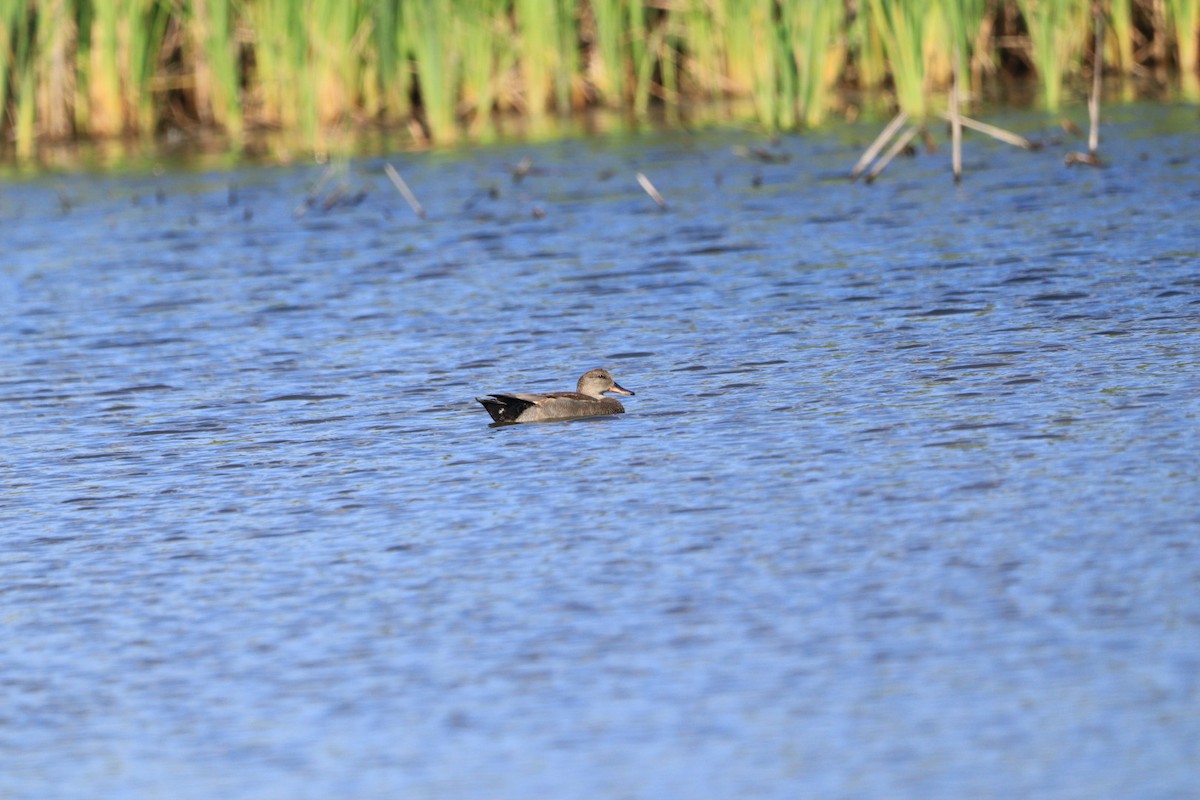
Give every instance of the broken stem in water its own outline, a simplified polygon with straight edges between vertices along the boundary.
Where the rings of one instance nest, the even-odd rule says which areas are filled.
[[[414,212],[418,217],[423,219],[425,216],[425,211],[405,182],[399,174],[391,164],[385,164],[385,172],[393,184],[401,194]]]
[[[1094,46],[1092,68],[1093,72],[1092,89],[1088,99],[1088,105],[1090,124],[1087,153],[1070,152],[1066,156],[1063,162],[1068,166],[1079,164],[1096,167],[1103,166],[1098,156],[1099,140],[1099,118],[1103,65],[1103,46],[1104,42],[1103,25],[1103,5],[1098,1],[1093,3]]]
[[[665,201],[653,184],[643,173],[639,172],[636,175],[637,180],[641,186],[661,209],[665,209],[666,205]]]
[[[954,183],[962,182],[962,157],[961,153],[962,141],[962,123],[960,111],[960,76],[959,53],[957,45],[954,50],[953,65],[953,81],[950,94],[950,118],[952,142],[952,165]]]
[[[856,179],[877,156],[890,139],[896,134],[908,119],[906,112],[901,110],[877,137],[864,153],[854,167],[851,173],[851,180]]]
[[[875,165],[866,177],[866,182],[873,182],[878,175],[883,171],[893,158],[905,148],[920,131],[918,127],[914,125],[909,127],[896,141],[884,156]]]
[[[959,119],[962,126],[984,134],[1011,145],[1029,150],[1035,149],[1035,145],[1026,138],[989,124],[978,121],[966,116],[959,115]],[[950,114],[939,114],[945,119],[950,120]]]
[[[1099,115],[1103,60],[1103,15],[1100,2],[1093,3],[1094,25],[1093,85],[1089,103],[1090,128],[1089,137],[1089,155],[1094,158],[1098,157],[1099,137]]]

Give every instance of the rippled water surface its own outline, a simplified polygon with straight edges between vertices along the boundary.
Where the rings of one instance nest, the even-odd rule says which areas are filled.
[[[0,797],[273,798],[1194,797],[1200,779],[1200,160],[1195,109],[1124,109],[1104,130],[1105,169],[1064,168],[1065,142],[1031,154],[969,139],[964,185],[951,185],[946,153],[896,164],[876,186],[852,185],[842,176],[874,132],[869,125],[770,145],[786,162],[740,158],[731,147],[762,144],[741,133],[656,136],[392,158],[428,211],[418,220],[372,160],[325,179],[317,167],[135,177],[57,177],[3,186],[0,282]],[[497,390],[564,390],[597,365],[637,392],[621,417],[495,428],[473,397]],[[643,171],[668,200],[661,212],[634,181]],[[533,169],[515,181],[510,168],[528,155]],[[1006,119],[1026,131],[1041,119]]]

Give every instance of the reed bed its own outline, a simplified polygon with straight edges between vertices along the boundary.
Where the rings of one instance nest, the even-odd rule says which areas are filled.
[[[517,114],[531,121],[586,108],[615,108],[640,121],[659,108],[677,118],[699,104],[735,99],[751,101],[755,120],[766,130],[810,128],[846,107],[846,90],[883,91],[914,121],[931,115],[931,98],[949,89],[952,74],[961,74],[960,103],[979,96],[986,81],[1037,76],[1040,101],[1050,114],[1084,93],[1094,63],[1113,75],[1179,75],[1186,89],[1200,82],[1200,0],[1101,0],[1107,38],[1099,54],[1090,37],[1094,0],[240,0],[0,0],[0,126],[6,149],[20,158],[32,157],[42,142],[208,129],[220,130],[237,146],[251,130],[295,131],[318,154],[336,146],[339,134],[366,125],[403,126],[415,142],[451,143],[464,136],[477,137],[497,116]]]

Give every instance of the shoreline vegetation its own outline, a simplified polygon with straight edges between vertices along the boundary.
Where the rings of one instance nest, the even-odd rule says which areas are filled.
[[[1032,81],[1042,108],[1055,117],[1069,97],[1085,96],[1098,60],[1105,75],[1119,77],[1128,98],[1133,80],[1162,88],[1177,81],[1183,99],[1200,102],[1200,0],[469,0],[0,0],[0,161],[36,161],[40,149],[70,142],[216,135],[227,147],[244,152],[265,133],[286,132],[318,158],[334,153],[357,131],[378,127],[398,130],[405,145],[436,146],[479,140],[495,119],[516,117],[531,125],[552,117],[599,109],[642,121],[654,116],[677,122],[698,105],[747,104],[751,120],[767,132],[815,129],[830,115],[848,117],[856,113],[847,96],[873,94],[916,121],[942,113],[932,99],[951,90],[961,106]],[[1105,34],[1097,48],[1091,23],[1100,14]]]

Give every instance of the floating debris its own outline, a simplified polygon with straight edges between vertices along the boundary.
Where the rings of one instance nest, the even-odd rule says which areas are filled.
[[[1079,165],[1098,167],[1103,166],[1103,162],[1094,154],[1090,153],[1070,152],[1064,158],[1064,164],[1069,167]]]
[[[325,185],[332,178],[333,172],[333,166],[328,164],[314,186],[308,193],[303,201],[293,210],[293,216],[298,218],[304,216],[311,207],[315,206]]]
[[[519,183],[528,175],[533,171],[533,165],[530,156],[525,156],[515,165],[510,168],[511,178],[514,183]]]
[[[740,157],[758,161],[765,163],[788,163],[791,159],[790,155],[783,153],[776,153],[761,147],[750,148],[739,145],[731,148],[734,155]]]

